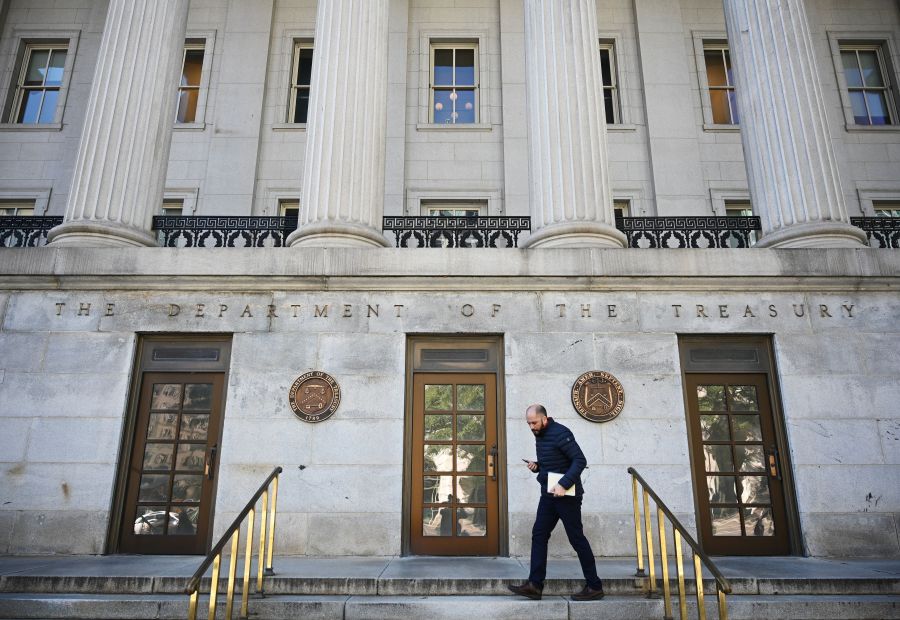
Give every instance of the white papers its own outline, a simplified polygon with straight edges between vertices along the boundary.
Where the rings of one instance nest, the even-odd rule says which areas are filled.
[[[564,474],[552,472],[548,472],[547,492],[552,494],[552,489],[555,485],[559,483]],[[568,496],[576,496],[576,486],[574,483],[570,488],[566,490],[565,495]]]

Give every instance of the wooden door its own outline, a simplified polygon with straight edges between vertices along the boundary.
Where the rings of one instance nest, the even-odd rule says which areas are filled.
[[[483,373],[435,374],[416,373],[414,377],[413,403],[410,549],[413,554],[436,555],[499,555],[499,515],[496,375]]]
[[[211,520],[224,388],[224,373],[151,373],[143,374],[139,398],[135,438],[129,464],[119,548],[119,552],[150,554],[203,554],[207,552]]]
[[[776,446],[776,439],[770,392],[766,374],[685,374],[691,430],[694,479],[698,502],[701,545],[707,553],[717,555],[785,555],[791,553],[781,469],[782,465]]]

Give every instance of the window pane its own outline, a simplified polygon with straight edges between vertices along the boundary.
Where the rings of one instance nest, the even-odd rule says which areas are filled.
[[[201,496],[203,475],[175,475],[172,493],[172,501],[199,501]]]
[[[705,52],[705,56],[708,84],[710,86],[724,86],[728,85],[722,53],[720,50],[709,50]]]
[[[147,434],[147,439],[170,439],[174,440],[175,436],[178,419],[178,415],[173,413],[165,414],[151,414]]]
[[[475,56],[473,49],[460,49],[456,51],[456,85],[475,86],[474,62]]]
[[[167,471],[172,469],[172,457],[174,449],[174,444],[170,443],[148,443],[145,447],[145,452],[143,462],[143,470],[154,470]]]
[[[705,464],[705,470],[708,472],[734,472],[734,467],[730,445],[703,445]]]
[[[604,86],[613,86],[610,55],[610,49],[600,49],[601,70],[603,83]]]
[[[452,446],[446,445],[425,445],[424,450],[424,471],[453,471],[453,457]]]
[[[737,504],[737,497],[735,489],[735,477],[731,476],[707,476],[707,480],[709,499],[710,503],[726,503]]]
[[[452,123],[451,116],[453,112],[453,102],[450,97],[451,91],[435,90],[434,97],[433,123]]]
[[[457,409],[460,411],[484,411],[485,389],[484,385],[469,385],[461,384],[457,386]]]
[[[141,478],[138,501],[161,501],[163,502],[168,500],[168,494],[169,474],[164,475],[143,475]]]
[[[455,119],[456,123],[475,123],[475,93],[471,90],[459,90],[457,94],[456,111],[457,115]]]
[[[732,124],[739,124],[740,122],[738,103],[735,90],[728,90],[728,97],[732,119]]]
[[[49,68],[45,84],[53,86],[61,86],[62,82],[67,52],[66,50],[54,50],[51,55]]]
[[[181,82],[181,86],[199,86],[201,76],[204,54],[204,50],[200,49],[194,50],[186,50],[185,55],[183,71]]]
[[[739,513],[737,508],[711,508],[711,523],[713,536],[741,536],[741,527]]]
[[[863,86],[862,76],[859,70],[858,64],[855,51],[843,51],[841,54],[845,77],[848,87],[859,87]]]
[[[185,384],[185,396],[183,404],[183,409],[188,410],[208,410],[211,408],[212,390],[212,384],[203,383],[205,384]]]
[[[759,418],[759,415],[732,415],[732,426],[734,441],[762,441]]]
[[[853,112],[855,125],[868,125],[869,123],[868,114],[865,101],[865,94],[861,91],[851,91],[849,94]]]
[[[459,503],[484,503],[486,500],[485,484],[486,480],[484,476],[459,476],[457,479],[457,496]]]
[[[17,122],[26,124],[37,123],[43,94],[42,90],[29,91],[24,94]]]
[[[311,85],[311,71],[313,50],[310,48],[304,48],[299,51],[299,56],[296,77],[296,83],[299,85]]]
[[[451,409],[452,397],[452,385],[430,385],[425,385],[424,391],[425,393],[425,408],[428,410],[441,410],[446,411]]]
[[[890,124],[890,119],[887,110],[887,103],[883,91],[867,91],[866,96],[872,125],[885,125]]]
[[[423,530],[422,535],[427,537],[444,536],[453,536],[453,509],[449,507],[444,508],[423,508]]]
[[[768,504],[770,500],[768,484],[768,478],[765,476],[744,476],[739,478],[739,482],[741,489],[740,493],[741,501],[746,504],[760,503],[764,504]]]
[[[721,385],[699,385],[697,389],[698,402],[700,411],[725,411],[725,400],[724,396],[725,386]]]
[[[711,90],[709,93],[712,111],[713,121],[716,124],[731,124],[731,114],[729,102],[728,91],[724,90]]]
[[[183,444],[179,446],[176,461],[176,469],[190,471],[204,471],[205,459],[206,448],[205,444]]]
[[[459,445],[457,448],[457,471],[462,472],[485,472],[485,445]]]
[[[744,508],[744,515],[746,536],[774,536],[774,523],[771,508],[765,507],[755,507],[753,508]]]
[[[452,415],[425,415],[424,434],[426,440],[448,441],[452,439]]]
[[[183,414],[182,419],[180,433],[180,440],[203,441],[207,439],[209,416],[208,414]]]
[[[733,385],[728,387],[729,408],[733,411],[758,411],[757,393],[755,385]]]
[[[154,384],[152,391],[151,402],[151,409],[156,410],[177,410],[180,406],[181,402],[182,384],[170,383],[168,384]]]
[[[452,495],[453,487],[453,476],[424,476],[424,488],[423,501],[426,503],[451,503],[453,499]]]
[[[478,508],[468,507],[457,509],[457,534],[460,536],[486,536],[486,524],[487,508]]]
[[[42,107],[38,122],[41,123],[51,123],[54,121],[55,117],[57,102],[59,93],[55,90],[48,90],[45,93]]]
[[[453,49],[436,49],[434,52],[434,71],[433,84],[448,86],[452,85],[453,73],[452,63],[453,63]]]
[[[176,123],[190,123],[195,122],[197,107],[199,96],[199,90],[196,89],[180,90],[178,96],[178,105],[176,119]]]
[[[735,446],[736,463],[738,464],[738,470],[742,472],[756,472],[765,471],[763,448],[761,445],[754,445],[740,446]]]
[[[173,535],[195,535],[197,528],[197,522],[199,515],[199,507],[195,507],[179,506],[172,509],[172,514],[175,518],[170,517],[168,534]]]
[[[723,53],[725,59],[726,67],[726,74],[727,84],[730,86],[734,86],[734,80],[733,69],[730,57],[730,52],[726,49]]]
[[[613,97],[614,97],[614,92],[609,89],[604,89],[604,105],[605,119],[608,124],[613,124],[617,122]]]
[[[876,50],[860,51],[859,58],[865,85],[869,87],[880,87],[884,86],[883,77],[881,73]]]
[[[470,441],[484,440],[485,436],[484,415],[457,415],[457,440]]]
[[[309,89],[302,88],[297,90],[294,116],[293,121],[295,123],[306,123],[308,118],[309,96]]]
[[[705,441],[729,441],[728,419],[728,415],[703,415],[701,418],[701,427],[702,439]]]
[[[25,80],[25,85],[43,85],[48,61],[50,50],[32,50],[29,60]]]

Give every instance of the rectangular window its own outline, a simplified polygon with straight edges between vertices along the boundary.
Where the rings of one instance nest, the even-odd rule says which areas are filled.
[[[299,215],[299,200],[281,200],[279,203],[279,215],[283,217],[290,217],[297,218]]]
[[[900,201],[873,201],[873,207],[876,217],[889,217],[900,218]]]
[[[707,79],[707,88],[711,106],[713,123],[723,125],[739,125],[739,120],[734,83],[734,79],[729,50],[727,43],[717,42],[704,42],[704,56]]]
[[[895,110],[881,45],[840,45],[840,52],[843,71],[853,116],[853,124],[870,126],[891,125],[896,124]]]
[[[725,200],[725,215],[728,217],[749,217],[754,215],[750,201],[732,200]],[[757,240],[757,231],[750,231],[749,239],[751,246],[756,244]],[[735,239],[729,239],[729,247],[740,247]]]
[[[307,120],[310,94],[311,73],[313,50],[310,44],[297,42],[294,46],[292,67],[288,119],[289,123],[305,124]]]
[[[618,124],[622,122],[621,118],[615,48],[613,41],[600,41],[600,55],[605,117],[607,124]]]
[[[181,77],[178,92],[176,123],[180,124],[193,123],[197,121],[197,114],[200,95],[202,71],[204,62],[205,48],[205,43],[188,43],[184,49]]]
[[[10,201],[0,202],[0,216],[34,216],[35,205],[34,202],[26,202],[18,201],[14,202]]]
[[[68,46],[63,44],[30,44],[25,46],[25,51],[16,86],[14,105],[9,119],[11,123],[28,124],[49,124],[55,121],[58,101],[63,84]]]
[[[614,211],[614,215],[616,220],[626,217],[630,217],[630,200],[624,200],[614,199],[613,204]]]
[[[164,200],[161,209],[161,215],[166,216],[181,216],[183,213],[183,208],[184,204],[182,200],[176,200]]]
[[[462,202],[440,201],[422,202],[422,214],[428,216],[451,217],[476,217],[486,214],[487,208],[485,203],[477,202]]]
[[[431,51],[431,83],[430,122],[444,124],[472,124],[478,122],[478,85],[477,80],[478,70],[476,65],[477,51],[477,44],[433,44]]]

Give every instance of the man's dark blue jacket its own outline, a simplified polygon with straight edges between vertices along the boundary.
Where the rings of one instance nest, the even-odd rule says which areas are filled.
[[[580,477],[587,464],[587,460],[577,443],[572,432],[565,426],[548,417],[548,424],[543,433],[536,436],[536,452],[539,469],[537,479],[541,486],[543,493],[547,493],[547,472],[552,472],[565,474],[560,480],[560,485],[567,489],[576,484],[576,495],[581,496],[584,492]]]

